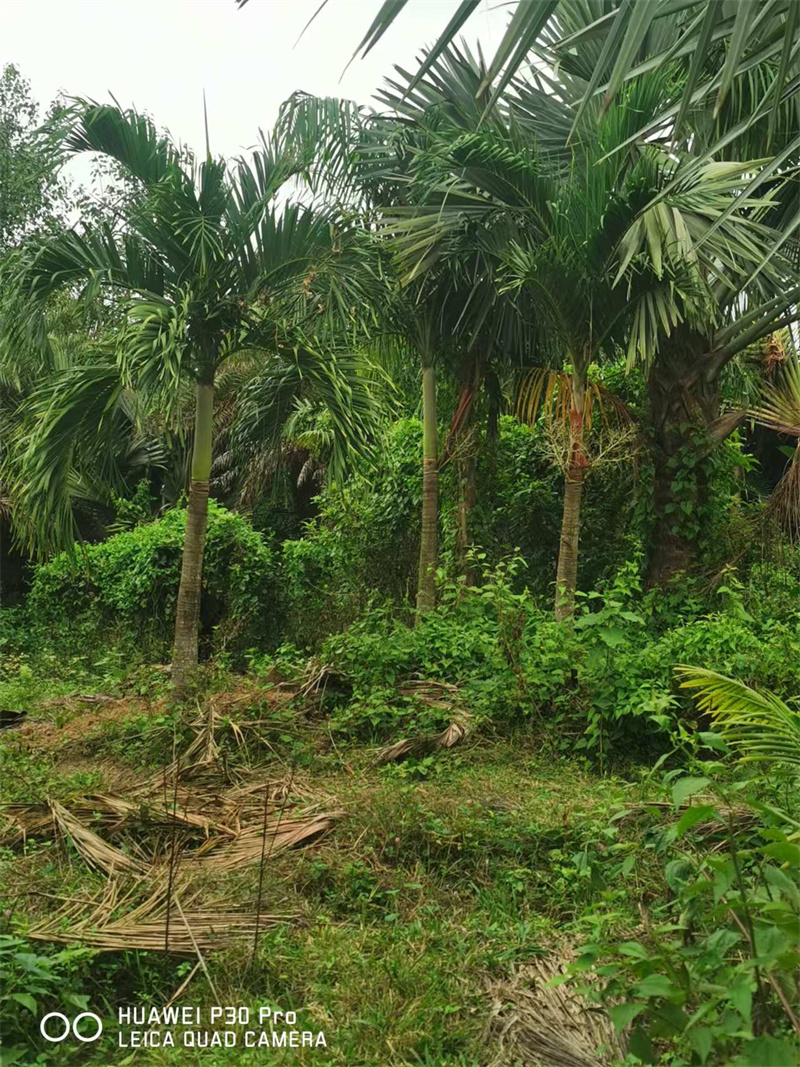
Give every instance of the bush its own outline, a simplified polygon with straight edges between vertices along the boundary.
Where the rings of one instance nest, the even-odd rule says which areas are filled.
[[[577,746],[593,748],[620,740],[635,747],[653,734],[653,723],[666,730],[675,716],[696,717],[689,696],[678,692],[672,671],[675,664],[703,662],[709,669],[739,678],[748,684],[785,693],[800,690],[800,612],[780,619],[763,611],[757,619],[744,608],[743,592],[732,575],[729,584],[718,587],[710,603],[684,590],[683,615],[678,614],[671,603],[665,603],[661,591],[641,596],[635,560],[626,566],[604,592],[591,593],[583,598],[583,609],[575,624],[583,655],[576,664],[587,707],[588,723],[586,734]]]
[[[356,474],[346,485],[330,485],[322,492],[319,515],[307,526],[303,539],[283,542],[283,568],[288,608],[288,634],[295,643],[316,648],[330,634],[344,629],[361,616],[370,604],[390,602],[401,610],[409,608],[414,600],[421,501],[421,423],[416,419],[400,419],[389,427],[382,442],[380,470]],[[562,476],[542,453],[539,430],[529,428],[508,415],[500,418],[497,439],[477,445],[477,500],[470,517],[471,537],[485,555],[485,564],[495,566],[512,555],[523,555],[529,568],[516,574],[516,591],[528,586],[544,597],[551,597],[560,535]],[[593,474],[583,514],[581,580],[589,584],[612,573],[630,552],[631,542],[624,530],[631,513],[631,476],[628,467],[610,467]],[[443,463],[440,481],[441,522],[440,557],[447,576],[454,576],[457,511],[457,482],[453,463]]]
[[[369,608],[343,632],[326,638],[319,655],[344,684],[330,696],[335,726],[355,734],[389,737],[404,731],[442,729],[448,714],[397,694],[400,681],[415,676],[460,686],[463,703],[479,721],[508,724],[533,719],[554,729],[553,738],[564,751],[586,750],[602,764],[608,753],[646,760],[665,748],[668,730],[677,719],[697,719],[690,697],[678,689],[672,672],[676,664],[703,661],[709,668],[784,694],[800,689],[800,613],[779,621],[767,614],[755,619],[744,609],[742,593],[735,586],[721,586],[712,598],[689,597],[691,609],[682,617],[659,597],[641,592],[637,561],[630,561],[602,591],[582,594],[573,630],[554,622],[551,610],[521,586],[524,564],[518,556],[489,568],[482,552],[475,558],[478,568],[485,568],[480,585],[469,587],[440,575],[439,606],[410,627],[387,605]]]
[[[158,520],[118,533],[104,542],[59,555],[36,570],[26,609],[28,622],[37,641],[69,651],[109,644],[109,640],[133,646],[144,654],[163,658],[172,639],[187,510],[174,509]],[[213,502],[209,503],[208,531],[205,551],[201,619],[203,647],[207,653],[230,652],[237,656],[249,647],[275,642],[282,622],[274,555],[246,520]]]
[[[390,426],[383,441],[381,469],[368,474],[357,474],[346,484],[329,485],[322,496],[319,516],[308,525],[304,538],[283,543],[283,569],[288,609],[288,634],[298,644],[315,647],[329,634],[344,629],[365,611],[372,601],[391,601],[398,606],[413,594],[412,577],[415,573],[421,499],[421,425],[418,419],[402,419]]]
[[[342,633],[329,637],[322,645],[320,657],[344,684],[332,696],[334,726],[351,733],[393,737],[398,731],[441,729],[452,718],[451,709],[398,694],[399,683],[413,677],[456,685],[460,691],[454,702],[469,711],[476,722],[518,721],[531,714],[545,712],[563,699],[573,668],[574,640],[542,611],[527,592],[516,592],[522,560],[513,558],[485,571],[482,584],[472,587],[440,577],[440,604],[411,627],[393,614],[390,607],[373,607]]]

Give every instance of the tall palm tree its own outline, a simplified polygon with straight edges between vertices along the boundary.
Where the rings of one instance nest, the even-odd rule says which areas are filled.
[[[149,119],[133,111],[82,101],[76,103],[66,144],[68,154],[97,152],[119,163],[137,184],[139,195],[116,232],[106,225],[68,232],[28,245],[16,258],[10,280],[9,305],[2,319],[8,344],[31,350],[44,345],[43,317],[52,293],[65,288],[78,292],[82,300],[116,303],[121,321],[115,355],[117,383],[106,367],[103,379],[108,391],[133,386],[147,404],[158,404],[169,413],[179,403],[184,380],[194,385],[194,418],[188,514],[177,608],[172,676],[179,693],[186,690],[197,662],[198,628],[213,435],[215,377],[221,365],[241,351],[320,350],[306,338],[335,322],[352,330],[368,302],[357,244],[350,242],[345,221],[292,204],[276,205],[277,193],[308,161],[275,138],[265,140],[253,157],[230,166],[207,151],[202,163],[159,133]],[[41,531],[57,490],[49,463],[59,463],[58,442],[87,424],[108,426],[106,405],[90,413],[83,400],[54,396],[47,421],[32,437],[20,487],[30,502],[37,497],[39,505],[28,511]],[[337,393],[342,426],[355,444],[364,428],[348,406],[347,391]]]
[[[480,236],[482,250],[490,249],[500,290],[526,298],[539,336],[548,338],[571,373],[571,410],[563,521],[557,578],[557,614],[562,619],[571,616],[576,582],[581,501],[587,461],[584,439],[588,366],[606,351],[627,349],[631,361],[652,358],[660,342],[686,320],[712,319],[716,306],[710,282],[719,276],[719,261],[740,274],[753,266],[753,238],[774,239],[771,232],[754,221],[745,226],[743,214],[761,202],[738,195],[747,184],[745,164],[685,169],[682,157],[665,153],[657,143],[644,142],[625,152],[617,151],[639,127],[644,116],[658,112],[670,87],[663,74],[640,79],[625,88],[623,101],[600,117],[589,111],[573,133],[577,87],[571,78],[553,94],[551,80],[536,76],[515,85],[490,116],[476,126],[452,121],[461,100],[449,83],[453,66],[444,54],[417,87],[409,76],[406,94],[412,101],[421,94],[436,120],[430,147],[417,152],[413,165],[419,204],[385,211],[383,224],[412,277],[439,263],[450,248],[464,248],[464,235]],[[432,107],[431,86],[438,92],[438,107]],[[445,64],[450,68],[447,79],[439,74]],[[738,210],[722,217],[731,204]],[[486,234],[499,238],[490,246]]]
[[[392,110],[381,114],[348,102],[296,94],[280,114],[279,125],[294,142],[312,149],[313,160],[304,173],[314,191],[346,203],[375,232],[384,275],[392,281],[390,306],[384,308],[381,330],[390,333],[419,360],[423,435],[421,528],[416,601],[418,619],[435,605],[435,572],[438,559],[439,469],[444,457],[439,454],[437,407],[437,366],[444,356],[459,368],[458,377],[471,382],[459,406],[447,445],[466,431],[476,390],[492,360],[521,358],[532,342],[528,325],[519,311],[520,296],[501,292],[495,276],[499,260],[494,250],[508,240],[498,232],[508,227],[504,221],[452,234],[447,246],[437,250],[422,272],[396,267],[393,242],[386,240],[385,216],[412,215],[419,188],[415,160],[439,144],[441,135],[434,106],[443,99],[443,86],[458,99],[445,120],[471,130],[481,121],[474,94],[485,71],[481,59],[453,50],[431,76],[431,86],[421,85],[413,99],[405,98],[401,81],[411,76],[398,70],[399,81],[388,80],[378,98]],[[461,561],[466,563],[466,506],[461,511]]]
[[[658,584],[697,564],[703,551],[703,505],[708,489],[708,457],[739,423],[744,412],[722,413],[721,386],[724,369],[751,344],[796,319],[800,294],[796,255],[800,194],[796,170],[800,155],[797,119],[800,42],[797,6],[716,3],[701,13],[701,5],[641,6],[643,20],[655,13],[633,56],[608,29],[612,22],[590,6],[563,0],[555,18],[536,46],[539,56],[559,55],[559,86],[574,89],[572,128],[601,103],[593,97],[602,81],[625,67],[625,77],[648,79],[668,60],[673,72],[660,106],[642,115],[637,129],[616,151],[632,151],[637,143],[659,144],[683,160],[681,180],[715,162],[722,174],[723,161],[752,160],[745,192],[752,202],[744,212],[740,201],[720,203],[711,236],[735,214],[740,217],[740,240],[736,266],[723,254],[708,263],[707,276],[713,297],[712,314],[693,317],[661,342],[645,366],[648,382],[648,429],[654,468],[653,503],[654,526],[649,540],[648,581]],[[679,235],[666,224],[660,194],[643,214],[638,235],[640,250],[662,232],[679,248]],[[741,72],[733,57],[739,49],[747,60]],[[632,27],[636,3],[625,8]],[[701,33],[705,43],[695,49]]]

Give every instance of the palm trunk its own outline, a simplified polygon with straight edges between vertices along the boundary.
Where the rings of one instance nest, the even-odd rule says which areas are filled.
[[[198,660],[198,639],[202,586],[202,573],[208,509],[209,481],[212,457],[213,401],[213,382],[196,384],[196,408],[189,502],[177,606],[172,669],[172,679],[178,693],[184,693],[190,685]]]
[[[575,593],[577,583],[580,517],[583,484],[588,463],[584,447],[584,424],[585,374],[574,369],[571,380],[570,438],[568,465],[565,480],[564,500],[556,583],[555,615],[558,622],[569,620],[574,613]]]
[[[679,573],[692,570],[699,564],[703,545],[703,508],[707,501],[709,489],[707,465],[704,457],[713,447],[720,406],[719,376],[705,374],[706,341],[699,335],[683,329],[662,346],[648,377],[649,410],[648,414],[653,466],[653,522],[647,566],[647,585],[664,584]]]
[[[470,515],[476,499],[476,467],[474,455],[470,454],[459,458],[458,499],[458,517],[456,553],[459,571],[463,576],[467,586],[476,585],[476,576],[474,567],[470,563],[468,553],[471,546],[470,525]]]
[[[422,367],[423,415],[423,470],[421,532],[417,595],[417,611],[422,614],[431,610],[435,605],[435,571],[437,560],[438,496],[438,470],[435,372],[432,363]]]

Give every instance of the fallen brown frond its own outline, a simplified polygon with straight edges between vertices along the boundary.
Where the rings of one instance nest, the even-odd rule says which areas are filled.
[[[38,836],[51,836],[53,829],[53,819],[52,814],[48,806],[44,804],[31,804],[18,803],[5,806],[2,812],[4,822],[0,834],[0,845],[10,847],[24,842],[29,835]]]
[[[117,918],[111,920],[111,913],[130,901],[131,894],[121,900],[117,899],[116,883],[111,879],[88,913],[81,915],[80,908],[68,905],[45,921],[29,929],[28,935],[31,939],[68,944],[79,944],[105,951],[121,951],[133,949],[164,952],[168,923],[169,927],[168,951],[181,955],[196,956],[199,951],[210,951],[251,939],[258,923],[264,929],[294,920],[296,915],[264,915],[256,916],[255,912],[226,910],[218,905],[197,905],[197,894],[190,895],[186,890],[188,883],[184,878],[173,890],[172,898],[175,902],[179,888],[186,906],[167,908],[168,892],[166,880],[162,879],[144,900]]]
[[[607,1015],[564,985],[549,986],[550,980],[565,973],[565,960],[548,958],[519,969],[509,979],[490,984],[488,990],[492,1003],[488,1038],[499,1047],[491,1067],[503,1067],[524,1064],[528,1067],[604,1067],[625,1059],[625,1049]]]
[[[424,755],[434,751],[452,747],[467,737],[473,726],[473,716],[460,704],[461,692],[457,685],[421,678],[410,678],[397,687],[401,696],[420,700],[428,706],[452,716],[452,720],[444,730],[438,733],[426,733],[413,738],[403,739],[381,750],[376,758],[378,764],[394,761],[408,755]]]
[[[58,802],[52,800],[50,806],[54,820],[63,834],[71,840],[78,852],[89,866],[111,875],[122,872],[140,876],[146,874],[147,866],[108,843],[87,827],[77,818]]]
[[[245,830],[232,839],[210,839],[198,848],[182,855],[180,861],[182,869],[212,869],[219,872],[237,869],[244,865],[260,860],[265,842],[268,856],[314,841],[330,830],[335,822],[346,814],[343,810],[289,818],[278,818],[267,822],[265,834],[260,828]]]
[[[313,799],[308,788],[283,778],[272,781],[261,779],[225,790],[170,785],[168,801],[164,797],[164,782],[154,784],[160,790],[136,802],[100,793],[80,798],[64,804],[40,805],[10,805],[5,812],[7,820],[1,842],[8,844],[23,843],[27,836],[51,837],[56,826],[72,840],[78,853],[89,865],[110,874],[146,875],[152,864],[158,864],[174,845],[179,846],[181,865],[228,870],[258,859],[262,851],[265,790],[270,799],[266,807],[266,837],[268,855],[317,841],[346,813],[338,810],[319,811],[319,800],[284,815],[302,797]],[[95,829],[123,842],[142,858],[138,859],[105,840]],[[172,841],[166,831],[172,829],[180,835]]]

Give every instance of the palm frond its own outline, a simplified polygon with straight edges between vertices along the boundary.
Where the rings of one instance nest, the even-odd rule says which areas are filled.
[[[4,469],[13,503],[14,523],[17,537],[31,553],[41,556],[70,547],[78,537],[74,503],[90,493],[92,498],[124,487],[120,465],[121,453],[126,450],[128,437],[122,430],[123,424],[130,425],[121,406],[124,386],[115,362],[106,361],[72,368],[45,381],[26,404],[26,417],[11,448]]]
[[[127,171],[146,185],[154,185],[175,173],[180,161],[180,152],[167,136],[160,134],[150,119],[132,109],[124,110],[117,106],[99,104],[91,100],[78,99],[69,113],[74,122],[65,140],[65,147],[69,153],[98,152],[117,160]]]
[[[770,495],[765,512],[766,517],[774,519],[792,544],[800,544],[800,444],[798,444],[787,464],[785,471]]]
[[[536,367],[524,375],[517,389],[515,412],[520,421],[533,425],[541,417],[550,422],[568,425],[572,398],[572,379],[570,374],[562,371]],[[620,426],[632,425],[634,417],[622,400],[600,382],[587,383],[584,398],[583,422],[588,435],[591,431],[596,411],[608,426],[610,416]]]
[[[781,364],[775,381],[768,381],[764,384],[760,402],[751,409],[750,414],[759,423],[782,434],[786,434],[800,438],[800,364],[795,358],[787,358]]]
[[[329,424],[329,471],[333,478],[342,478],[355,462],[369,459],[386,410],[379,400],[380,393],[386,389],[382,377],[364,358],[350,352],[319,348],[309,343],[303,343],[282,352],[278,358],[268,359],[263,372],[256,375],[242,395],[233,430],[234,449],[244,453],[245,463],[249,452],[265,445],[277,450],[286,432],[286,427],[295,421],[301,401],[309,401],[320,411],[324,411]]]
[[[682,681],[680,687],[693,690],[700,710],[711,715],[715,728],[729,747],[742,754],[743,759],[749,761],[776,761],[800,767],[800,715],[772,693],[757,691],[739,681],[702,668],[681,665],[675,668]]]

